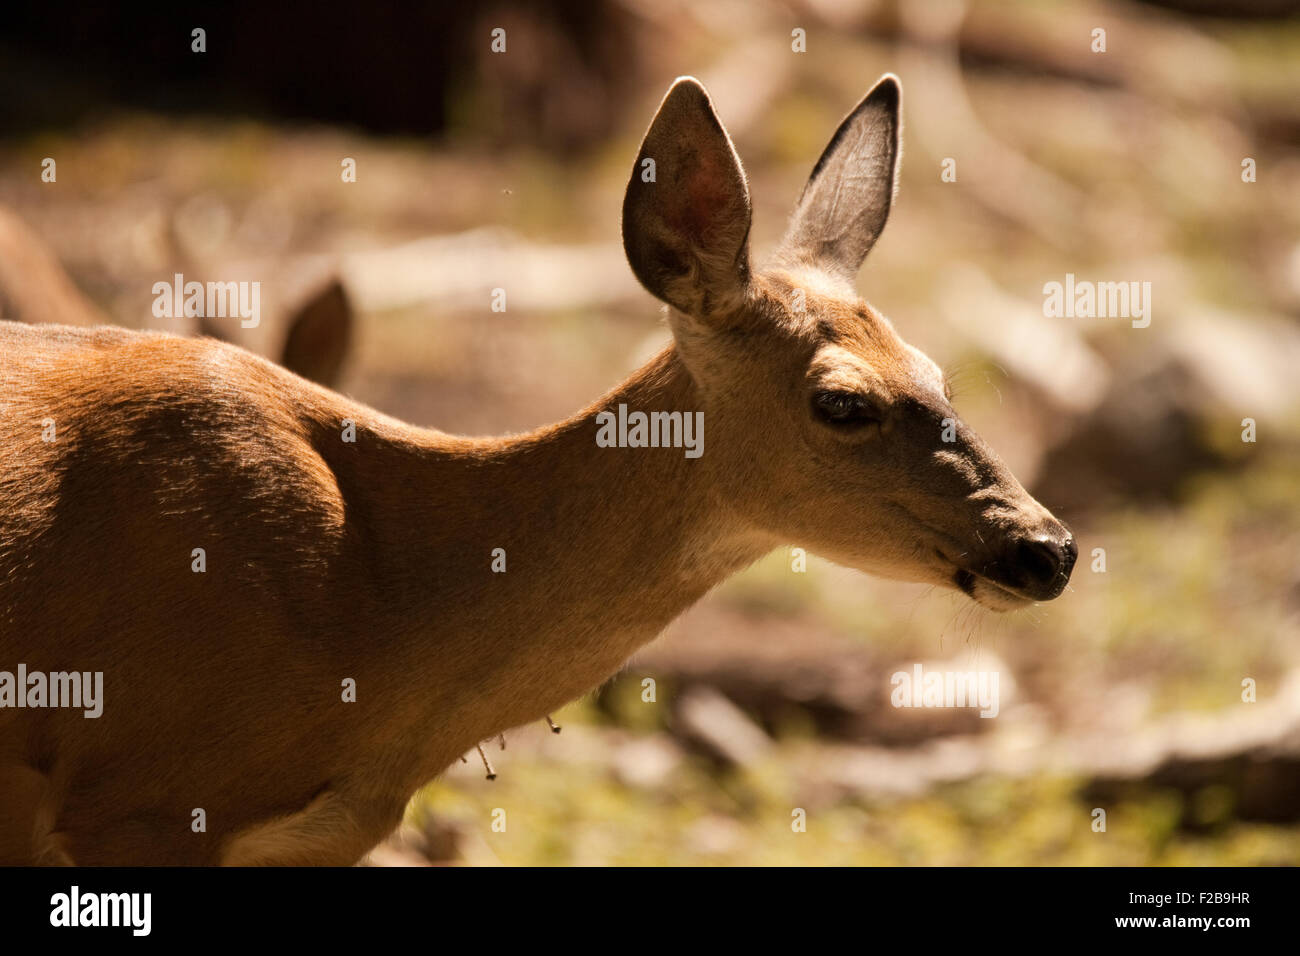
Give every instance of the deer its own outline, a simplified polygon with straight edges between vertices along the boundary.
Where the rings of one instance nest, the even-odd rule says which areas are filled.
[[[751,266],[749,186],[738,155],[703,85],[689,76],[673,82],[644,136],[621,207],[624,249],[635,278],[663,304],[672,343],[615,388],[568,420],[506,438],[461,437],[404,423],[225,343],[148,332],[0,324],[0,670],[103,672],[102,715],[92,719],[69,707],[16,706],[0,697],[0,863],[352,865],[398,825],[411,795],[483,740],[538,719],[611,679],[635,651],[719,583],[775,549],[797,543],[831,561],[872,574],[947,587],[994,611],[1009,611],[1060,596],[1078,552],[1071,530],[1031,496],[953,407],[941,369],[855,291],[856,274],[890,215],[900,161],[901,83],[887,73],[843,120],[815,166],[775,252]],[[703,413],[702,454],[691,458],[671,442],[597,443],[618,405],[638,412]]]
[[[112,324],[110,316],[84,294],[62,266],[53,250],[12,210],[0,204],[0,316],[60,325],[89,327]],[[279,364],[305,378],[336,388],[351,343],[354,320],[352,307],[341,281],[332,277],[315,288],[275,324],[268,346],[279,349],[275,357]],[[234,333],[229,322],[209,316],[182,316],[192,324],[191,332],[229,340]]]

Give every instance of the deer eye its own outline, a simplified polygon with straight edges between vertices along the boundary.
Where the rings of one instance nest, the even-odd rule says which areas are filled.
[[[857,427],[880,422],[880,418],[874,407],[862,396],[856,392],[834,391],[824,391],[813,394],[813,409],[816,416],[824,422],[839,427]]]

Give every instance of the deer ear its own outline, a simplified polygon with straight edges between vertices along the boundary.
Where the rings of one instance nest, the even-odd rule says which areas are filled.
[[[785,260],[818,265],[852,281],[884,227],[891,207],[900,158],[901,90],[897,77],[886,73],[841,124],[818,161],[796,207],[777,257]]]
[[[677,310],[701,318],[730,311],[744,294],[749,274],[748,250],[751,210],[747,184],[738,156],[702,85],[691,77],[681,77],[671,86],[646,134],[624,197],[622,225],[624,248],[634,274],[648,291]]]
[[[281,356],[281,365],[310,380],[332,387],[336,384],[349,348],[353,323],[352,309],[342,284],[336,278],[307,300],[288,320],[288,329]]]

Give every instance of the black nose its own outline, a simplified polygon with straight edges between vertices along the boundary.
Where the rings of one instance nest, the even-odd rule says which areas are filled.
[[[1077,546],[1072,535],[1066,530],[1059,535],[1041,535],[1022,539],[1013,546],[1004,567],[1006,583],[1036,600],[1049,600],[1059,595],[1067,584],[1077,556]]]

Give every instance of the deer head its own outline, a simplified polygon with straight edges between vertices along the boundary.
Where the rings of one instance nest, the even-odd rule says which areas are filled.
[[[644,288],[666,303],[679,357],[691,376],[709,430],[707,465],[721,505],[752,527],[846,565],[883,576],[956,587],[986,607],[1001,610],[1056,597],[1066,584],[1078,552],[1071,531],[1028,493],[995,454],[957,414],[940,367],[901,338],[888,319],[855,293],[855,276],[888,219],[900,160],[900,85],[886,74],[842,122],[814,168],[775,254],[762,268],[751,268],[748,244],[752,215],[748,187],[739,158],[702,85],[683,77],[670,88],[644,139],[624,200],[623,237],[629,263]]]

